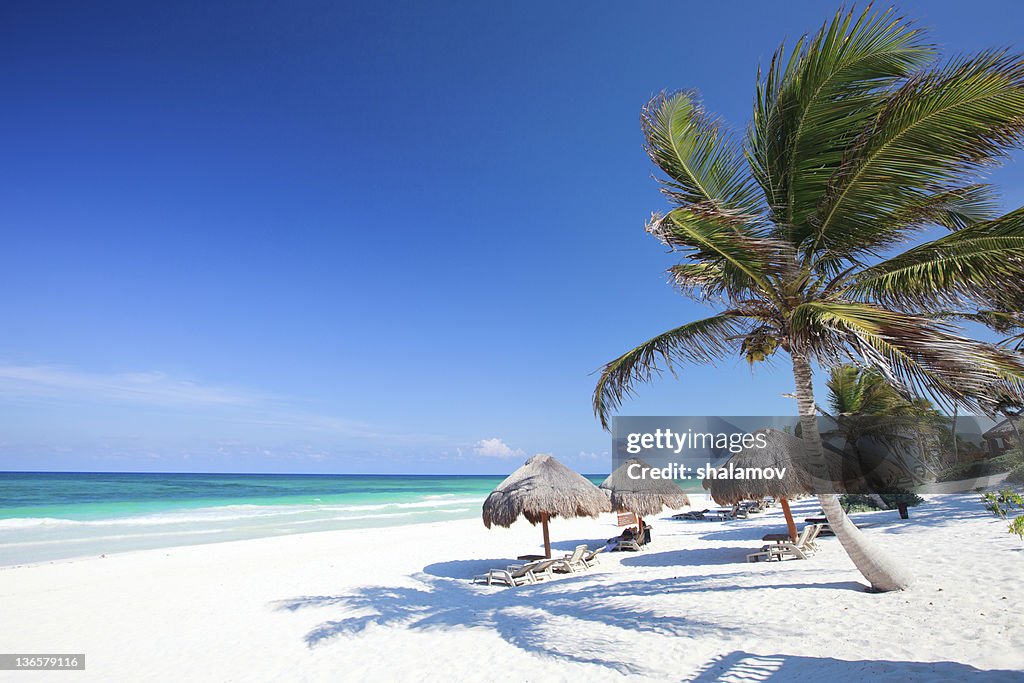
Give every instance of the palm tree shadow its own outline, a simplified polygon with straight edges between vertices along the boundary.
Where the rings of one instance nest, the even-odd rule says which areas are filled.
[[[791,655],[766,655],[736,651],[714,658],[705,664],[690,681],[694,683],[710,683],[725,680],[759,681],[824,680],[850,680],[865,677],[875,680],[898,680],[989,681],[993,683],[1005,681],[1024,681],[1024,672],[1005,670],[984,670],[965,664],[950,661],[928,662],[877,660],[848,661],[825,657],[814,657]]]
[[[493,629],[503,640],[527,652],[573,662],[596,664],[627,674],[652,673],[628,644],[628,632],[642,632],[678,637],[737,634],[736,625],[724,630],[719,624],[684,616],[666,616],[657,612],[656,604],[624,606],[608,598],[625,596],[652,597],[679,583],[679,579],[619,584],[593,583],[594,574],[564,577],[541,584],[513,589],[490,588],[424,573],[414,575],[415,586],[366,586],[344,594],[324,596],[302,596],[273,603],[274,609],[296,611],[308,608],[336,609],[338,616],[317,625],[303,637],[308,647],[318,647],[333,639],[357,637],[375,624],[419,631],[483,628]],[[572,631],[581,635],[561,649],[561,639],[549,637],[549,623],[568,619],[578,622]],[[620,638],[622,646],[608,644]],[[600,641],[587,644],[588,636]],[[700,586],[691,585],[688,590],[699,590]]]
[[[648,552],[623,558],[620,563],[627,566],[644,567],[693,566],[698,566],[746,563],[746,555],[752,551],[748,548],[715,547],[717,548],[699,548],[657,552]]]

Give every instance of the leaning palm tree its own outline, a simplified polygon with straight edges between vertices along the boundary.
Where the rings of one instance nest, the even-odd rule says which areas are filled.
[[[1022,395],[1024,368],[1013,354],[963,336],[952,322],[928,316],[929,312],[1024,288],[1024,209],[996,216],[992,187],[979,183],[979,172],[999,162],[1024,136],[1024,59],[1002,51],[989,51],[940,64],[922,32],[888,10],[857,15],[841,12],[812,36],[801,39],[791,51],[781,46],[757,81],[753,117],[742,145],[702,109],[694,92],[659,95],[645,106],[640,117],[648,154],[663,174],[660,181],[672,210],[651,217],[645,229],[687,260],[669,269],[672,282],[687,296],[720,309],[712,316],[667,331],[603,366],[593,397],[595,414],[607,429],[611,415],[637,387],[680,362],[715,362],[738,354],[755,363],[781,351],[791,358],[804,446],[825,471],[812,386],[812,368],[852,360],[874,368],[907,395],[928,395],[943,405],[992,412],[1005,397]],[[844,548],[875,590],[897,590],[910,579],[868,542],[847,519],[835,495],[825,491],[819,501]],[[950,233],[922,242],[920,231],[939,225]]]

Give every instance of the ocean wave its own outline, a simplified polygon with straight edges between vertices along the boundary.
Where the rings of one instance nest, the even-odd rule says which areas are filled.
[[[25,547],[71,544],[97,544],[128,540],[167,537],[178,537],[187,543],[190,536],[205,536],[217,534],[241,538],[259,537],[259,534],[252,536],[251,532],[276,528],[280,533],[272,535],[288,535],[286,530],[297,523],[292,521],[286,526],[267,524],[209,529],[196,527],[170,531],[149,531],[141,533],[110,533],[36,540],[19,539],[0,543],[0,549],[15,549]],[[342,518],[322,518],[298,522],[298,524],[330,524],[338,521],[347,522],[417,516],[430,513],[426,511],[408,511],[371,515],[361,515]],[[454,513],[470,512],[471,508],[456,508],[445,512]],[[70,526],[75,526],[75,520],[49,519],[50,522],[70,522]],[[324,531],[345,529],[336,527]],[[41,517],[30,521],[42,521]],[[28,524],[17,528],[29,528]],[[62,526],[60,523],[50,526]],[[0,520],[4,522],[12,520]]]
[[[479,502],[477,498],[461,498],[452,497],[439,500],[392,503],[344,505],[331,504],[271,505],[242,504],[188,509],[96,519],[78,519],[47,517],[33,517],[0,519],[0,531],[68,526],[85,527],[130,526],[159,526],[204,523],[226,523],[304,515],[313,517],[308,520],[293,520],[292,523],[313,523],[323,520],[357,520],[375,517],[398,516],[408,513],[377,514],[350,514],[378,512],[385,513],[390,510],[452,511],[451,507]]]

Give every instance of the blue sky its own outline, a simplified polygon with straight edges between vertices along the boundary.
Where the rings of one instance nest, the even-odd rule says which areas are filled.
[[[708,107],[738,129],[748,120],[755,74],[781,40],[814,29],[835,10],[830,3],[653,3],[637,9],[620,3],[297,3],[5,3],[0,24],[0,122],[3,132],[0,192],[4,263],[0,271],[0,469],[304,472],[506,472],[534,452],[550,452],[584,472],[607,470],[610,439],[595,422],[588,405],[596,368],[642,340],[705,312],[667,287],[663,270],[673,262],[641,228],[650,212],[664,207],[641,144],[637,113],[650,96],[664,89],[698,88]],[[641,390],[626,414],[790,414],[791,380],[785,364],[751,370],[741,360],[718,369],[696,368]],[[930,28],[947,55],[1019,42],[1024,5],[981,2],[902,2],[902,11]],[[1024,204],[1024,171],[1018,160],[996,174],[1008,206]]]

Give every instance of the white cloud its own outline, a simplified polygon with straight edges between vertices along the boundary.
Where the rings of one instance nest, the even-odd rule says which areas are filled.
[[[602,458],[607,458],[609,454],[606,451],[599,454],[593,451],[589,452],[581,450],[576,458],[583,459],[587,459],[594,460]]]
[[[166,416],[200,414],[204,423],[218,422],[223,425],[236,425],[231,432],[245,428],[257,435],[287,434],[297,432],[319,434],[326,438],[413,438],[405,434],[390,434],[365,423],[332,415],[314,413],[291,407],[288,398],[248,389],[223,387],[171,376],[160,371],[106,373],[88,372],[55,365],[21,365],[0,363],[0,401],[44,403],[56,406],[87,406],[117,411],[117,422],[124,422],[125,409],[157,408]]]
[[[513,449],[499,438],[495,438],[479,440],[474,446],[473,450],[478,455],[486,457],[503,458],[523,457],[527,454],[521,449]]]
[[[0,365],[0,394],[28,397],[39,397],[89,401],[106,400],[162,405],[185,404],[245,405],[257,400],[256,396],[233,390],[174,378],[159,372],[112,373],[106,374],[81,372],[55,366],[34,366]]]

